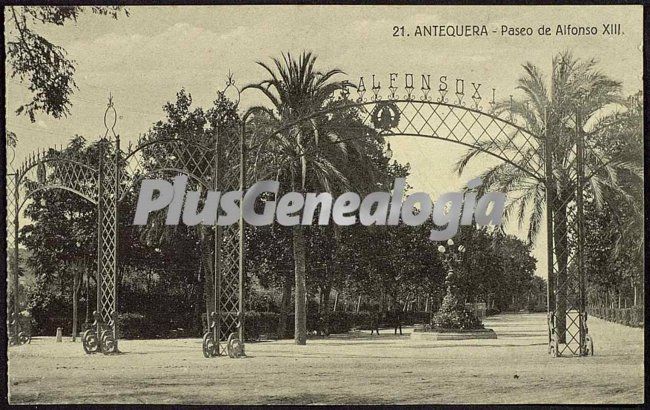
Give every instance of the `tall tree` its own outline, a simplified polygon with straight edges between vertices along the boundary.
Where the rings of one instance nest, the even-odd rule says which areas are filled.
[[[273,106],[272,110],[265,109],[270,121],[271,129],[285,129],[275,134],[269,148],[274,153],[279,179],[285,178],[288,183],[284,188],[303,193],[310,189],[329,192],[333,194],[344,191],[351,183],[343,171],[340,163],[348,163],[351,152],[359,153],[361,158],[365,158],[363,146],[366,142],[366,138],[356,138],[345,140],[338,134],[327,117],[318,117],[305,121],[295,122],[322,109],[335,92],[343,87],[344,81],[333,81],[334,77],[343,73],[338,68],[322,72],[316,69],[316,56],[309,52],[303,52],[297,59],[292,57],[290,53],[283,54],[281,59],[273,58],[273,67],[261,62],[257,63],[266,70],[270,78],[259,83],[247,85],[244,90],[249,88],[261,91]],[[292,226],[292,241],[294,261],[295,291],[295,342],[302,345],[306,344],[306,289],[307,249],[304,228],[300,224]],[[363,167],[363,162],[359,162],[359,166]]]
[[[558,266],[557,285],[557,319],[560,342],[564,342],[566,314],[565,298],[568,263],[568,240],[567,231],[569,205],[575,198],[573,148],[576,142],[576,112],[579,111],[580,127],[603,114],[603,109],[611,104],[620,104],[624,102],[620,95],[621,83],[608,77],[597,69],[597,61],[593,59],[583,60],[576,58],[569,52],[561,52],[553,58],[550,79],[546,78],[541,69],[531,63],[523,64],[524,73],[519,79],[517,88],[524,93],[523,99],[498,104],[495,109],[496,114],[509,110],[524,122],[527,129],[537,136],[549,138],[552,149],[554,185],[550,187],[554,191],[553,216],[555,253]],[[521,227],[528,217],[528,237],[531,243],[539,232],[545,209],[546,195],[544,182],[532,178],[524,170],[532,171],[530,163],[543,164],[546,156],[544,139],[536,139],[528,147],[520,147],[524,153],[516,164],[502,163],[483,173],[481,191],[492,190],[518,193],[505,208],[505,219],[516,217]],[[597,156],[594,150],[594,156],[587,158],[586,171],[590,188],[594,191],[603,192],[605,186],[610,190],[620,190],[615,174],[631,167],[629,161],[623,157],[614,160]],[[510,143],[505,139],[499,139],[471,149],[456,165],[456,170],[461,174],[469,162],[485,154],[481,149],[493,149],[512,150]],[[608,199],[601,196],[597,196],[598,201]]]

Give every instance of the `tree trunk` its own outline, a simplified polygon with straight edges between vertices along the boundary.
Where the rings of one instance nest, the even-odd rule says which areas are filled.
[[[86,304],[85,319],[86,329],[90,322],[90,278],[89,280],[90,271],[87,265],[85,265],[85,270],[86,274],[85,282]]]
[[[307,333],[306,324],[306,250],[304,234],[302,225],[295,225],[292,230],[293,238],[293,245],[295,268],[295,327],[294,340],[297,345],[305,345]]]
[[[79,277],[81,272],[76,271],[73,277],[73,312],[72,335],[72,341],[75,342],[78,335],[78,295],[81,284],[80,277]]]
[[[202,335],[203,330],[202,317],[202,306],[201,302],[205,291],[205,281],[200,281],[202,282],[197,284],[199,293],[195,295],[194,299],[193,308],[192,321],[194,324],[192,328],[192,332],[196,334]]]
[[[323,302],[322,300],[323,306],[323,313],[327,313],[329,310],[329,305],[331,289],[331,283],[327,285],[326,285],[323,290]]]

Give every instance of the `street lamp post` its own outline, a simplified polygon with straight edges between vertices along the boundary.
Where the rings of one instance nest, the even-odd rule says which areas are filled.
[[[441,245],[438,246],[438,251],[443,257],[443,261],[447,270],[447,273],[445,281],[447,288],[447,292],[453,292],[457,289],[456,276],[454,273],[454,266],[459,266],[461,259],[461,255],[466,251],[464,245],[455,246],[454,240],[450,239],[447,242],[447,246]]]
[[[454,270],[458,270],[462,255],[466,249],[464,245],[456,245],[452,239],[449,239],[446,244],[438,246],[438,251],[442,256],[447,273],[445,281],[446,289],[446,293],[440,308],[433,318],[432,325],[438,328],[455,329],[483,329],[481,322],[474,313],[466,309],[464,302],[459,296],[458,278]]]

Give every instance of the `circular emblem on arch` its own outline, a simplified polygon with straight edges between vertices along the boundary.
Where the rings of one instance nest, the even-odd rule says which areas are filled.
[[[43,162],[39,162],[38,166],[37,167],[37,179],[40,184],[44,184],[46,180],[46,172],[45,165]]]
[[[399,124],[400,118],[400,113],[397,105],[393,102],[380,102],[374,108],[371,116],[372,122],[374,127],[385,131],[394,128]]]

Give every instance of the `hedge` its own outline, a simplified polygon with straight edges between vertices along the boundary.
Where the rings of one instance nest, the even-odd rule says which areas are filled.
[[[591,307],[588,309],[588,313],[596,317],[609,321],[633,327],[644,327],[644,309],[643,305],[630,308],[619,308],[597,307]]]
[[[199,337],[203,334],[198,334],[190,328],[182,328],[172,323],[138,313],[120,313],[118,317],[118,329],[120,338],[129,339],[146,339]],[[335,334],[346,333],[354,329],[371,329],[372,313],[367,311],[353,312],[330,312],[320,320],[316,311],[309,311],[307,318],[307,332],[315,332],[320,331],[327,334]],[[247,340],[259,340],[263,338],[278,339],[279,313],[267,312],[248,311],[245,315],[245,332]],[[431,320],[431,312],[400,312],[402,326],[427,323]],[[48,334],[54,334],[56,327],[60,326],[64,328],[64,334],[69,334],[71,327],[71,321],[67,318],[51,318],[46,322],[46,330],[52,330]],[[285,338],[293,338],[294,328],[294,313],[288,314]],[[394,327],[394,321],[390,312],[385,312],[380,322],[380,327]],[[203,333],[206,328],[205,314],[203,314]],[[224,332],[228,331],[224,328]]]
[[[501,313],[501,311],[497,308],[487,308],[485,313],[486,317],[497,315]]]
[[[188,329],[180,328],[159,319],[153,320],[139,313],[123,313],[119,315],[118,326],[121,338],[130,339],[170,338],[185,337],[201,337]],[[323,319],[319,320],[317,311],[309,310],[307,320],[307,332],[314,332],[320,331],[329,334],[346,333],[354,329],[371,329],[372,313],[368,311],[352,312],[329,312]],[[248,311],[245,315],[245,332],[247,340],[259,340],[263,338],[278,339],[279,313],[267,312]],[[629,326],[638,327],[644,327],[644,312],[643,305],[631,308],[622,308],[592,307],[587,311],[595,317]],[[429,323],[431,319],[431,312],[408,311],[410,312],[400,312],[402,326]],[[68,334],[70,330],[70,321],[66,318],[51,318],[48,322],[46,327],[53,335],[57,326],[64,326],[64,334]],[[389,328],[393,327],[395,321],[391,312],[385,312],[380,321],[380,327]],[[287,319],[287,324],[285,338],[293,338],[294,326],[294,313],[289,313]],[[499,313],[498,309],[489,309],[485,312],[487,316]],[[203,319],[205,332],[205,313]]]
[[[317,312],[307,314],[307,332],[321,332],[327,334],[335,334],[346,333],[353,329],[370,329],[372,315],[369,311],[351,312],[330,312],[319,321]],[[250,311],[245,313],[245,334],[247,339],[254,340],[265,338],[277,339],[280,314],[272,312],[260,312]],[[428,323],[432,314],[428,312],[401,312],[401,321],[403,326]],[[287,314],[286,333],[283,338],[294,338],[294,313]],[[395,326],[389,315],[384,315],[380,323],[380,327],[390,327]]]
[[[167,321],[160,320],[160,317],[153,318],[139,313],[120,313],[118,316],[118,330],[120,338],[129,339],[138,339],[177,338],[198,337],[190,328],[181,328],[174,324]]]

